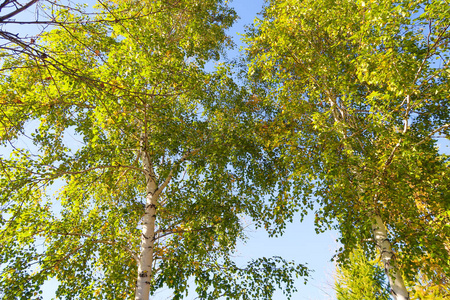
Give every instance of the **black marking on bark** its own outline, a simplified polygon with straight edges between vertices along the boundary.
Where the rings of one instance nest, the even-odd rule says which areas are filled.
[[[146,239],[150,239],[146,236],[145,235],[145,234],[142,234],[142,236]]]
[[[145,277],[148,277],[148,272],[146,271],[141,271],[143,272],[139,273],[139,277],[143,277],[141,278]]]
[[[156,215],[152,215],[152,217],[156,219]]]
[[[150,284],[150,282],[149,281],[145,281],[145,284]]]
[[[152,208],[156,209],[157,208],[156,204],[150,204],[146,207],[148,208]]]

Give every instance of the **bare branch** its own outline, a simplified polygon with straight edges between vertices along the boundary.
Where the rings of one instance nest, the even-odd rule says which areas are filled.
[[[16,15],[25,10],[34,4],[38,2],[38,0],[31,0],[31,1],[21,7],[10,13],[2,17],[0,17],[0,22],[4,22],[3,21],[8,19]]]

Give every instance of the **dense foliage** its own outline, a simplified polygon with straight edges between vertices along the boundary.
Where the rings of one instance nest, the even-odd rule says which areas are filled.
[[[350,254],[348,264],[338,266],[335,281],[335,285],[336,295],[338,300],[355,300],[359,299],[376,300],[381,299],[385,300],[390,299],[388,289],[386,289],[384,279],[384,272],[376,263],[376,261],[369,261],[360,247],[353,250]]]
[[[193,278],[201,299],[217,299],[221,294],[233,299],[269,298],[277,286],[284,287],[288,296],[293,290],[293,276],[306,275],[306,268],[278,259],[257,258],[242,268],[230,259],[238,241],[244,238],[241,216],[258,217],[264,191],[253,188],[243,173],[248,169],[247,155],[260,157],[258,147],[249,136],[241,135],[251,124],[244,110],[245,91],[233,82],[229,69],[223,65],[208,74],[204,69],[205,63],[218,57],[230,41],[225,32],[237,15],[221,1],[180,1],[124,2],[98,3],[95,14],[77,13],[69,9],[58,10],[54,21],[62,25],[41,35],[37,41],[45,55],[24,54],[5,57],[2,75],[1,142],[11,154],[2,158],[1,225],[1,296],[7,299],[39,297],[40,287],[48,278],[56,278],[59,283],[57,297],[88,299],[148,299],[149,294],[164,286],[172,289],[176,299],[187,293],[188,279]],[[17,141],[28,139],[23,147]]]
[[[260,101],[279,110],[265,124],[268,128],[267,145],[290,171],[290,190],[301,190],[319,201],[320,207],[316,215],[316,224],[319,231],[334,226],[341,234],[340,242],[345,246],[339,254],[339,260],[345,260],[356,245],[361,243],[369,256],[378,247],[393,289],[397,286],[407,299],[406,289],[401,279],[402,274],[412,285],[420,269],[436,284],[449,279],[449,180],[448,157],[439,153],[433,135],[440,134],[448,138],[449,119],[449,82],[448,5],[443,1],[319,1],[269,1],[262,17],[247,34],[248,47],[247,52],[251,65],[249,75]],[[305,197],[303,205],[312,206]],[[439,270],[428,266],[431,261]]]
[[[437,140],[450,138],[450,7],[444,0],[366,1],[336,0],[270,0],[244,37],[247,44],[242,64],[218,63],[213,71],[205,66],[222,58],[232,42],[226,31],[238,17],[224,0],[133,1],[99,1],[94,8],[50,3],[47,24],[52,26],[29,41],[7,32],[1,35],[7,42],[1,51],[0,98],[0,141],[3,146],[0,173],[0,296],[6,299],[39,298],[42,284],[52,277],[59,281],[57,297],[71,299],[146,299],[159,288],[170,287],[176,300],[187,295],[189,282],[193,281],[200,299],[269,299],[278,286],[289,296],[295,291],[294,276],[307,276],[307,268],[278,258],[256,258],[241,268],[231,259],[238,241],[245,238],[242,217],[248,217],[274,235],[280,235],[294,216],[314,210],[317,233],[332,228],[339,230],[342,247],[336,255],[341,276],[341,296],[358,291],[386,299],[388,291],[396,299],[448,297],[450,280],[450,159],[438,150]],[[378,284],[383,280],[375,258],[379,256],[388,288],[368,291],[355,278],[359,276]],[[13,15],[6,13],[0,22],[6,22],[33,5],[33,1],[17,6]],[[12,1],[4,1],[4,7],[11,9]]]

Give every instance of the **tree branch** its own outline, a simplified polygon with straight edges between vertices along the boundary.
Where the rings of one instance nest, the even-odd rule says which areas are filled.
[[[4,22],[3,21],[8,19],[12,17],[25,10],[34,4],[38,2],[38,0],[32,0],[23,6],[8,14],[2,17],[0,17],[0,22]]]
[[[425,138],[421,141],[414,146],[416,146],[420,145],[427,141],[428,139],[432,138],[433,135],[438,132],[445,129],[450,127],[450,124],[446,124],[442,126],[433,131]]]
[[[156,190],[155,194],[160,194],[169,183],[173,176],[173,172],[175,168],[176,168],[182,163],[191,155],[198,153],[201,149],[202,148],[198,148],[191,151],[186,152],[181,158],[172,168],[169,174],[162,185]]]
[[[155,233],[160,234],[155,238],[158,239],[159,239],[172,234],[179,234],[189,232],[197,232],[209,230],[215,227],[211,226],[209,227],[194,229],[183,229],[163,230],[159,230]]]
[[[138,257],[129,247],[122,245],[121,246],[118,242],[114,241],[101,239],[97,239],[92,236],[87,234],[77,233],[64,233],[60,232],[50,231],[49,233],[58,235],[71,236],[76,236],[88,238],[90,242],[106,244],[115,246],[118,245],[128,252],[134,258],[138,263],[139,259]]]

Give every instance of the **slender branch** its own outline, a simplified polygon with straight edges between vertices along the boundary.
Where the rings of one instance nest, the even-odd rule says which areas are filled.
[[[84,245],[81,245],[75,248],[71,251],[65,255],[61,258],[56,260],[57,261],[52,261],[52,263],[53,267],[58,266],[62,261],[66,261],[69,257],[78,252]],[[48,267],[43,270],[47,270],[51,267]]]
[[[0,11],[4,8],[9,4],[10,4],[11,0],[4,0],[4,2],[0,4]]]
[[[155,238],[158,239],[159,239],[167,236],[173,234],[179,234],[189,232],[197,232],[209,230],[213,228],[212,226],[210,227],[208,227],[196,229],[185,229],[167,230],[159,230],[156,232],[160,234]]]
[[[50,231],[49,233],[58,235],[71,236],[75,236],[89,238],[90,240],[89,239],[90,242],[106,244],[115,246],[118,245],[127,251],[133,258],[134,259],[135,259],[137,263],[139,260],[138,256],[128,247],[123,245],[120,245],[118,242],[114,241],[101,239],[97,239],[92,236],[87,234],[77,233],[64,233],[60,232]]]
[[[404,126],[403,133],[407,133],[406,132],[408,128],[409,122],[408,123],[409,114],[411,110],[411,102],[410,95],[407,95],[406,98],[407,103],[407,107],[405,111],[404,118]]]
[[[421,141],[414,146],[416,146],[420,145],[427,141],[428,139],[432,138],[432,137],[435,133],[440,132],[440,131],[450,127],[450,124],[446,124],[438,128],[433,131],[425,138]]]
[[[81,174],[95,170],[100,169],[107,169],[111,168],[115,169],[124,168],[136,170],[141,172],[145,172],[142,169],[132,166],[116,165],[118,166],[98,166],[89,168],[84,170],[76,171],[65,171],[58,173],[40,173],[31,171],[28,169],[24,167],[16,167],[23,169],[28,170],[29,173],[39,175],[45,176],[46,175],[53,175],[54,177],[55,178],[60,176],[66,174],[74,175]]]
[[[39,1],[37,0],[33,0],[28,3],[12,12],[2,17],[0,17],[0,22],[4,22],[3,21],[8,19],[12,17],[25,10],[37,2]]]
[[[169,183],[173,176],[174,169],[175,169],[182,163],[191,155],[193,155],[197,153],[202,149],[200,148],[198,148],[191,151],[186,152],[181,158],[171,169],[169,174],[162,185],[156,190],[155,194],[160,194]]]
[[[399,147],[401,145],[402,139],[399,140],[399,141],[392,150],[390,155],[386,161],[384,165],[384,167],[383,171],[385,171],[387,167],[391,164],[392,161],[396,151]]]
[[[59,25],[59,26],[63,25],[80,24],[80,22],[78,21],[66,21],[62,22],[53,20],[41,21],[13,21],[5,20],[1,22],[3,23],[1,24],[9,24],[32,25]],[[107,23],[109,23],[114,24],[121,21],[130,20],[135,20],[140,17],[142,18],[157,13],[149,13],[143,15],[137,16],[139,15],[133,15],[129,17],[120,18],[114,19],[105,19],[93,20],[91,19],[87,20],[83,20],[83,24]],[[82,12],[85,15],[89,15],[88,13]]]

